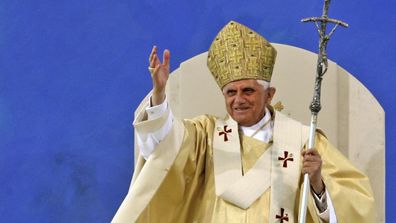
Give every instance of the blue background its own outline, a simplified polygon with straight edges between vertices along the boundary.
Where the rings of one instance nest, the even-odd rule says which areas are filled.
[[[231,19],[241,22],[256,30],[272,42],[292,45],[317,52],[318,38],[314,25],[299,23],[301,18],[321,15],[323,2],[316,0],[286,0],[248,1],[202,0],[198,1],[76,0],[61,1],[39,0],[0,0],[0,222],[109,222],[127,193],[133,169],[133,137],[132,120],[133,112],[142,98],[152,88],[147,68],[148,55],[153,44],[157,44],[161,51],[165,48],[171,49],[172,69],[176,69],[181,62],[207,50],[217,31]],[[395,101],[394,87],[396,83],[394,72],[396,25],[395,2],[388,0],[369,1],[365,0],[333,1],[329,13],[330,17],[344,20],[351,25],[348,29],[339,28],[328,45],[329,57],[354,75],[368,88],[382,105],[386,112],[387,184],[387,219],[396,219],[396,213],[392,211],[396,201],[394,164],[391,160],[395,157]]]

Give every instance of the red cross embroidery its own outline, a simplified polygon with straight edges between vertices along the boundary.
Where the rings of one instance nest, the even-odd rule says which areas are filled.
[[[278,157],[279,162],[280,161],[283,161],[283,167],[286,168],[287,168],[287,161],[291,161],[291,163],[294,159],[293,160],[292,155],[291,153],[289,157],[289,153],[288,151],[284,151],[284,157]]]
[[[225,129],[221,132],[219,132],[219,136],[224,135],[224,140],[225,142],[228,141],[228,135],[227,134],[232,132],[232,129],[229,129],[227,130],[228,125],[225,125],[224,128]]]
[[[283,221],[287,221],[287,222],[289,221],[288,214],[283,212],[285,211],[284,208],[281,208],[281,213],[280,215],[276,215],[276,219],[279,219],[280,221],[280,223],[283,223]]]

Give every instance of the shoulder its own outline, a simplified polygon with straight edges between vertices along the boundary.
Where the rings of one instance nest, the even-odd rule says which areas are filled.
[[[188,128],[204,129],[208,130],[209,129],[213,129],[218,118],[218,117],[211,115],[209,115],[205,114],[207,115],[202,115],[189,119],[184,119],[182,120],[185,126]]]
[[[275,128],[282,126],[282,127],[290,130],[293,129],[296,131],[299,129],[301,130],[302,140],[305,144],[308,140],[309,136],[310,126],[306,125],[305,125],[299,121],[292,118],[284,114],[279,112],[275,112]],[[325,142],[327,141],[327,137],[324,131],[325,130],[319,129],[321,128],[316,128],[316,139]]]
[[[308,130],[309,131],[310,126],[304,124],[297,120],[282,113],[276,111],[275,114],[275,118],[276,122],[283,122],[287,123],[291,125],[293,124],[297,125],[301,125],[304,130]],[[323,129],[317,128],[316,129],[316,134],[321,136],[327,138],[327,137]]]
[[[304,126],[301,122],[290,117],[280,112],[276,111],[274,113],[274,119],[275,125],[284,125],[295,126],[299,126],[303,127]]]

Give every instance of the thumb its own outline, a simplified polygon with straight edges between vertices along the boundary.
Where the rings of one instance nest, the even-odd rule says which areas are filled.
[[[167,49],[165,49],[163,53],[163,65],[164,65],[168,67],[169,67],[170,63],[170,51]]]

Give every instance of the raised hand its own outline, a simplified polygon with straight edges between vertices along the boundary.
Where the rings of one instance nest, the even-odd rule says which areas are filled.
[[[157,51],[157,47],[153,46],[149,59],[149,71],[150,71],[153,83],[153,89],[152,100],[151,102],[153,106],[160,104],[164,101],[165,97],[165,89],[167,81],[169,76],[170,70],[170,51],[166,49],[163,53],[163,60],[162,64],[159,58],[158,59]]]

